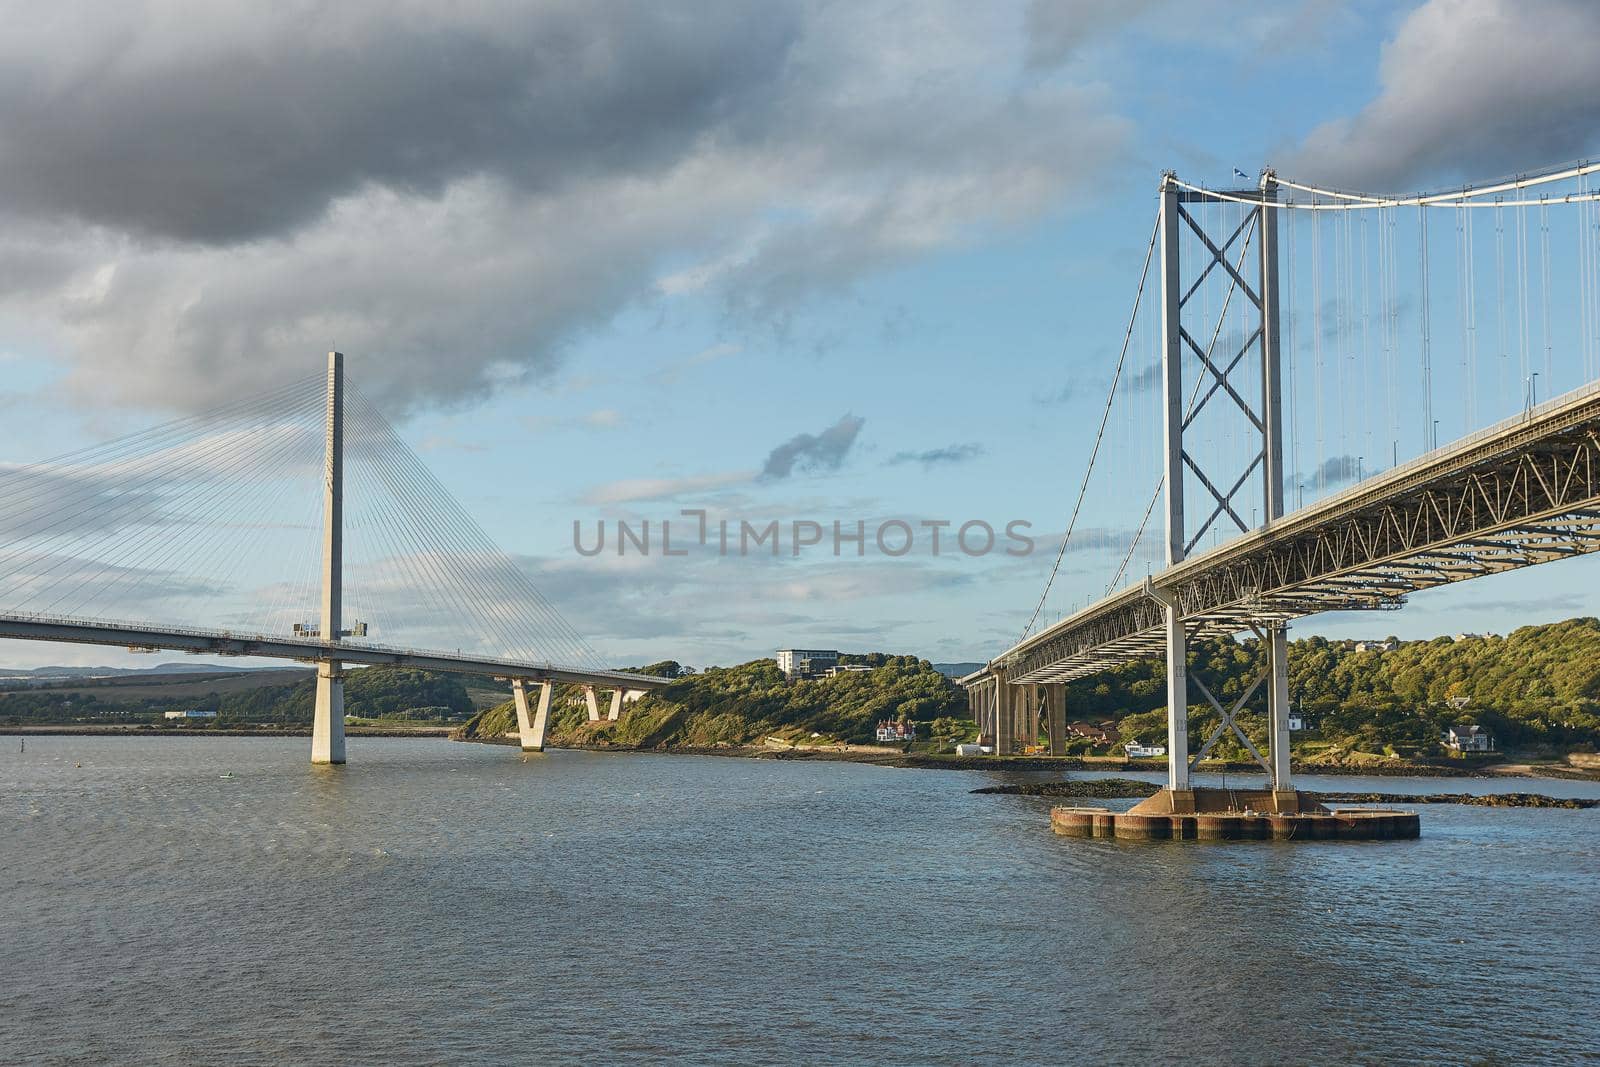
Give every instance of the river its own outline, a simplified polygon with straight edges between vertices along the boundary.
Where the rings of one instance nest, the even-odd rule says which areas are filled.
[[[28,737],[25,754],[9,736],[0,748],[0,1063],[651,1063],[674,1057],[698,1063],[1419,1063],[1594,1062],[1600,1051],[1595,929],[1600,909],[1600,812],[1423,805],[1420,841],[1201,844],[1065,840],[1048,831],[1049,799],[970,794],[972,787],[1022,778],[990,772],[900,770],[840,763],[558,752],[523,760],[513,749],[429,740],[351,739],[349,767],[311,769],[305,739]],[[1597,797],[1592,782],[1308,779],[1306,788],[1473,792],[1494,788]]]

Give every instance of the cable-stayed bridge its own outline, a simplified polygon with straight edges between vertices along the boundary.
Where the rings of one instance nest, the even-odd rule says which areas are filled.
[[[963,681],[980,730],[1004,754],[1036,744],[1042,716],[1050,752],[1063,752],[1067,715],[1063,684],[1131,659],[1162,656],[1166,663],[1168,794],[1173,811],[1194,810],[1190,773],[1222,737],[1234,737],[1262,766],[1277,805],[1295,804],[1289,761],[1287,622],[1324,611],[1399,609],[1411,593],[1600,550],[1600,215],[1589,182],[1600,164],[1586,164],[1433,194],[1401,197],[1345,192],[1263,175],[1256,189],[1212,190],[1166,175],[1130,321],[1066,535],[1033,615],[1019,641]],[[1143,510],[1123,553],[1108,557],[1104,595],[1038,629],[1096,485],[1103,485],[1101,508]],[[1188,666],[1189,642],[1255,634],[1264,664],[1255,683],[1227,707]],[[1266,754],[1252,742],[1237,717],[1263,689],[1268,723]],[[1203,699],[1218,720],[1197,752],[1189,752],[1188,706]],[[1148,367],[1129,373],[1142,339],[1152,357]],[[1163,534],[1146,538],[1157,503],[1163,505]],[[1456,441],[1439,443],[1446,423],[1462,430]],[[1451,287],[1439,282],[1453,244]],[[1141,482],[1155,489],[1147,498],[1127,491]],[[1568,390],[1539,403],[1540,378],[1548,392]]]
[[[345,763],[343,681],[345,664],[402,666],[494,677],[511,683],[523,750],[542,750],[554,684],[582,685],[592,720],[603,717],[596,690],[610,690],[609,719],[617,720],[627,695],[665,685],[662,678],[613,670],[429,472],[373,404],[346,383],[343,354],[329,353],[327,371],[271,392],[46,461],[0,470],[0,637],[315,662],[317,666],[312,762]]]

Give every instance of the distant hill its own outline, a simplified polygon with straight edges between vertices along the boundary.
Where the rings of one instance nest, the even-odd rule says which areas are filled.
[[[937,663],[931,664],[932,668],[951,679],[959,678],[978,670],[985,665],[981,662],[957,662],[955,663]]]
[[[559,687],[552,709],[549,743],[556,746],[596,741],[637,748],[758,744],[771,735],[798,742],[823,738],[853,742],[872,742],[878,721],[905,718],[925,724],[937,717],[965,715],[965,694],[925,660],[877,653],[855,656],[876,669],[788,683],[771,658],[728,668],[711,668],[681,678],[631,704],[619,723],[589,724],[580,692],[574,687]],[[516,729],[514,706],[509,701],[476,714],[458,733],[462,739],[497,738]],[[669,677],[675,675],[660,663],[644,670]]]
[[[244,666],[224,664],[189,662],[168,662],[145,668],[97,666],[46,666],[34,668],[0,668],[0,679],[34,678],[39,679],[101,678],[139,675],[203,673],[208,674],[283,669],[279,666]]]

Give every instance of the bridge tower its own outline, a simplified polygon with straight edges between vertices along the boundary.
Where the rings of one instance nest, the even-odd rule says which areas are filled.
[[[1277,208],[1278,187],[1272,170],[1266,170],[1257,189],[1215,195],[1183,188],[1169,171],[1160,185],[1160,215],[1166,560],[1169,567],[1182,562],[1214,525],[1228,520],[1244,534],[1253,530],[1240,516],[1234,500],[1261,469],[1263,530],[1283,516],[1284,487]],[[1184,607],[1163,589],[1146,586],[1166,610],[1169,785],[1176,809],[1192,796],[1187,731],[1189,685]],[[1261,445],[1242,473],[1206,470],[1199,455],[1185,448],[1184,434],[1207,403],[1231,403],[1245,422],[1245,437]],[[1287,633],[1282,618],[1266,618],[1258,629],[1268,650],[1269,760],[1263,760],[1275,792],[1291,792],[1288,740]],[[1221,320],[1196,330],[1201,308],[1188,306],[1205,277],[1215,269],[1230,281],[1230,298],[1240,298],[1250,326],[1235,351],[1216,352]],[[1256,204],[1230,233],[1207,232],[1204,212],[1191,212],[1190,205],[1242,201]],[[1185,486],[1191,472],[1211,508],[1205,520],[1192,530],[1186,518]],[[1186,287],[1181,259],[1182,237],[1187,228],[1204,250],[1200,269]],[[1250,368],[1252,349],[1259,355],[1259,412],[1247,397],[1257,389],[1235,387],[1236,371]],[[1207,389],[1186,394],[1183,371],[1186,355],[1191,356]],[[1214,704],[1228,727],[1237,708],[1226,711],[1196,679],[1207,700]]]
[[[335,649],[343,635],[341,628],[343,485],[343,428],[344,404],[343,355],[337,351],[328,353],[325,451],[321,614],[318,633],[329,653],[318,662],[312,738],[312,764],[345,764],[346,760],[342,664]]]

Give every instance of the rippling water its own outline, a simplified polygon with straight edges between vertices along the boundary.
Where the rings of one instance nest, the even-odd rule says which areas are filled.
[[[1001,775],[696,757],[554,753],[524,761],[509,749],[424,740],[351,739],[348,768],[310,769],[304,739],[36,737],[0,739],[0,1062],[621,1063],[681,1057],[698,1062],[1113,1063],[1591,1062],[1600,1055],[1595,933],[1600,907],[1600,812],[1425,806],[1421,841],[1370,843],[1126,843],[1056,839],[1048,830],[1046,799],[968,794]],[[1600,796],[1595,784],[1335,779],[1307,787],[1482,791],[1488,786]]]

